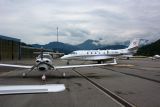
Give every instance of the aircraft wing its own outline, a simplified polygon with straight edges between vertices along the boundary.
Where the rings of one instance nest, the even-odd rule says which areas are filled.
[[[0,95],[3,94],[25,94],[29,93],[27,94],[32,93],[40,93],[55,92],[60,92],[65,90],[65,88],[64,84],[46,84],[44,85],[15,85],[5,86],[7,85],[0,86]]]
[[[33,67],[31,66],[19,65],[7,64],[0,64],[0,66],[11,67],[22,68],[26,68],[29,69]]]
[[[60,69],[71,68],[75,68],[86,67],[90,67],[99,66],[110,65],[114,65],[118,63],[114,62],[113,63],[109,63],[99,64],[95,64],[81,65],[76,65],[62,66],[54,66],[55,69]]]
[[[116,61],[115,58],[113,63],[107,63],[99,64],[95,64],[81,65],[76,65],[62,66],[52,66],[56,69],[61,69],[70,68],[74,68],[87,67],[101,66],[108,65],[114,65],[118,63]],[[11,67],[24,68],[30,69],[34,66],[19,65],[5,64],[0,64],[0,66]]]

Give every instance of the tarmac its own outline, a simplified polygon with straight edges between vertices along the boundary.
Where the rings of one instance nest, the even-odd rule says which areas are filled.
[[[52,71],[47,72],[47,81],[43,82],[41,80],[42,73],[40,72],[34,71],[28,74],[27,78],[22,78],[22,73],[29,70],[23,69],[19,69],[4,67],[0,67],[0,85],[29,85],[33,84],[37,85],[42,84],[65,84],[66,90],[61,92],[55,93],[30,94],[5,95],[0,95],[0,107],[120,107],[124,106],[129,107],[160,107],[160,60],[152,60],[148,58],[135,58],[137,59],[125,60],[117,60],[118,65],[112,66],[90,67],[83,68],[65,69],[60,69],[52,72]],[[30,65],[34,64],[34,60],[27,60],[23,61],[6,61],[0,63],[6,63],[21,64]],[[75,61],[71,61],[69,65],[76,64],[88,64],[94,62]],[[66,65],[66,61],[55,60],[53,65]],[[66,75],[64,78],[62,75],[65,71]]]

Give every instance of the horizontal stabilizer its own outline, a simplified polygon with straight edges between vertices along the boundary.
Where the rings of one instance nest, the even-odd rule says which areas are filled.
[[[0,94],[25,94],[29,93],[27,94],[31,93],[29,94],[34,93],[40,93],[55,92],[60,92],[65,90],[65,88],[64,84],[47,84],[45,85],[12,85],[8,86],[7,84],[7,86],[3,85],[5,86],[0,86]]]

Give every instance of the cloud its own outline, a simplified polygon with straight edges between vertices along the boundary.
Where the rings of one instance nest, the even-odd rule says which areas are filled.
[[[160,35],[159,31],[160,27],[160,12],[159,14],[160,6],[160,0],[145,1],[147,0],[118,0],[120,1],[114,0],[84,0],[86,1],[78,0],[28,0],[24,1],[18,0],[0,0],[0,34],[3,35],[19,38],[23,41],[27,43],[39,43],[44,44],[49,42],[56,41],[56,31],[57,25],[59,28],[59,40],[66,43],[77,44],[82,42],[87,39],[92,39],[97,40],[101,38],[102,43],[109,44],[115,42],[123,41],[131,39],[138,37],[144,38],[148,38],[152,40],[160,39]]]

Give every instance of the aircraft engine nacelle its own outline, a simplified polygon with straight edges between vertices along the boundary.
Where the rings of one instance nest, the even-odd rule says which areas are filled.
[[[46,71],[50,68],[45,64],[40,64],[38,67],[39,70],[42,71]]]

